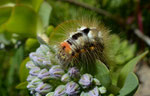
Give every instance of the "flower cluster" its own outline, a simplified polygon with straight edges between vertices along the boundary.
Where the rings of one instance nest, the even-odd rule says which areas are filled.
[[[30,61],[27,62],[26,66],[29,70],[29,75],[27,79],[28,83],[27,87],[30,91],[30,93],[36,96],[102,96],[102,95],[107,93],[107,91],[105,87],[101,85],[100,81],[91,75],[87,73],[83,74],[81,74],[79,69],[75,67],[72,67],[67,69],[63,69],[61,65],[55,57],[55,54],[51,52],[50,51],[49,47],[45,45],[41,45],[36,51],[37,52],[30,53]]]
[[[30,55],[29,56],[31,61],[28,61],[26,65],[26,66],[29,70],[29,74],[30,74],[27,79],[28,83],[27,87],[30,91],[31,94],[36,94],[38,96],[42,95],[46,95],[49,92],[53,90],[53,86],[47,82],[47,81],[51,79],[50,72],[49,74],[49,69],[51,69],[52,65],[52,61],[51,59],[52,55],[50,51],[49,52],[49,48],[45,45],[41,45],[36,51],[37,52],[30,53]]]
[[[70,80],[70,81],[67,79],[71,77],[69,75],[65,76],[68,78],[66,78],[68,82],[64,85],[59,85],[55,90],[53,94],[53,96],[101,96],[101,95],[106,93],[106,91],[107,91],[105,87],[101,85],[100,81],[97,79],[92,77],[92,75],[88,74],[84,74],[80,76],[79,80],[75,82],[76,81]]]

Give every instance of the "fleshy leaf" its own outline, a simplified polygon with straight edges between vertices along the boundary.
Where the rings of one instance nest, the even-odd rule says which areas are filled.
[[[1,31],[4,32],[15,33],[21,35],[21,39],[23,38],[30,37],[34,37],[36,36],[37,24],[36,25],[37,21],[37,15],[30,7],[22,5],[15,5],[17,6],[13,7],[10,18],[9,19],[9,20],[0,26],[1,28],[0,32]]]
[[[134,68],[138,61],[139,61],[149,52],[147,51],[142,54],[138,56],[131,60],[124,66],[119,75],[118,82],[117,83],[118,87],[122,88],[124,84],[126,78],[130,72],[133,72]]]
[[[26,64],[28,60],[29,62],[29,57],[25,59],[24,59],[20,66],[19,73],[19,77],[21,82],[27,81],[26,80],[26,79],[29,73],[28,69],[26,68]]]
[[[124,85],[120,91],[119,90],[119,95],[117,96],[133,96],[137,89],[139,85],[139,83],[138,79],[134,73],[129,73],[129,74],[126,79]]]
[[[39,11],[39,14],[40,16],[44,27],[48,27],[50,14],[52,9],[50,5],[45,1],[41,4]]]
[[[97,59],[96,65],[95,69],[96,67],[95,71],[96,71],[95,77],[100,80],[101,84],[106,87],[109,87],[111,84],[111,80],[110,73],[108,69],[103,63],[98,60]]]

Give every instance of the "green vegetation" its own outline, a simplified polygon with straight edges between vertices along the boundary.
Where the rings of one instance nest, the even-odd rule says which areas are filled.
[[[148,33],[150,26],[149,21],[150,23],[149,1],[141,0],[1,0],[0,3],[0,63],[0,96],[30,96],[29,91],[27,90],[25,85],[27,85],[26,79],[28,75],[28,71],[25,66],[26,62],[29,61],[29,53],[35,51],[40,45],[37,36],[43,39],[47,43],[49,43],[51,39],[50,36],[56,26],[64,21],[80,17],[80,16],[85,15],[87,16],[93,14],[103,22],[107,26],[111,29],[112,37],[112,42],[109,48],[111,49],[109,53],[116,59],[110,61],[112,61],[111,67],[111,72],[100,62],[96,62],[101,64],[101,67],[99,66],[100,71],[96,75],[105,86],[109,86],[111,88],[108,90],[121,94],[117,96],[125,96],[126,93],[130,96],[135,92],[138,87],[138,80],[136,76],[133,72],[136,64],[142,58],[148,53],[145,49],[149,49],[149,44],[138,36],[134,31],[138,29],[145,36],[150,36]],[[117,80],[122,81],[120,84]],[[106,78],[101,80],[103,76]],[[113,89],[117,86],[116,90]],[[96,10],[101,9],[103,10]],[[118,35],[114,34],[120,34]]]

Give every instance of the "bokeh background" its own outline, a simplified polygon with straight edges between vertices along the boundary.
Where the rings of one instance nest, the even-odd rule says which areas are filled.
[[[37,35],[49,43],[50,42],[49,38],[55,27],[59,24],[67,20],[74,19],[84,15],[89,16],[94,13],[95,18],[99,18],[101,22],[102,22],[110,29],[112,34],[116,34],[119,36],[115,36],[113,42],[117,45],[112,47],[119,50],[116,54],[117,58],[116,61],[119,67],[127,61],[146,50],[149,50],[150,46],[150,0],[0,0],[0,96],[29,96],[27,89],[22,88],[22,90],[18,89],[17,85],[21,82],[23,82],[26,80],[27,72],[28,71],[25,67],[25,63],[29,60],[28,55],[29,53],[34,51],[40,45],[37,39]],[[144,59],[137,64],[135,71],[138,77],[140,82],[140,86],[135,96],[150,96],[150,64],[150,58],[149,60],[150,55],[148,54]]]

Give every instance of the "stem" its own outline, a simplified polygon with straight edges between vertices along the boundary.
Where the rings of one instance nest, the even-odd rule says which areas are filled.
[[[123,17],[122,19],[120,16],[118,16],[114,15],[107,11],[100,8],[96,8],[85,3],[79,2],[75,0],[57,0],[60,1],[65,2],[76,5],[80,7],[82,7],[88,9],[97,13],[103,15],[112,19],[116,21],[120,24],[123,25],[124,23]]]
[[[149,37],[145,35],[141,32],[140,31],[139,29],[135,29],[134,32],[137,36],[141,39],[149,46],[150,46],[150,38]]]

